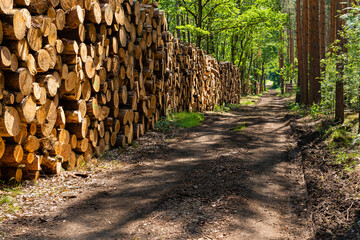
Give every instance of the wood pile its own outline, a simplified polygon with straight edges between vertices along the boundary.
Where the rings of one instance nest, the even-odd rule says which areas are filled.
[[[164,74],[165,83],[165,104],[164,113],[171,111],[198,111],[213,110],[215,105],[225,103],[240,103],[240,77],[239,70],[236,66],[229,62],[222,62],[218,61],[210,55],[206,55],[204,51],[193,46],[193,44],[180,42],[178,39],[172,39],[171,33],[163,32],[166,48],[165,75]]]
[[[18,182],[22,179],[38,179],[40,172],[52,174],[59,173],[62,168],[70,170],[90,160],[94,154],[102,154],[112,147],[119,146],[124,147],[153,127],[160,117],[170,111],[198,111],[211,110],[215,105],[224,102],[234,103],[239,101],[240,86],[238,69],[230,63],[221,63],[201,50],[188,43],[183,43],[176,39],[168,32],[165,12],[159,9],[157,2],[124,0],[0,0],[0,176],[6,179],[15,178]]]

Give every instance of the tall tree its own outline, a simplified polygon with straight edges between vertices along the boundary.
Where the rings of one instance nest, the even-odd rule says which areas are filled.
[[[303,78],[301,82],[302,84],[300,88],[301,90],[301,103],[308,105],[309,101],[308,100],[308,59],[309,41],[308,36],[309,38],[309,31],[308,33],[309,27],[309,0],[303,0],[302,21],[301,27],[302,31],[302,50],[301,48],[302,54],[303,63],[302,68]]]
[[[309,49],[309,104],[320,103],[321,98],[320,89],[320,42],[319,29],[320,31],[319,24],[319,4],[318,0],[310,0],[309,23],[309,42],[311,43]]]
[[[344,95],[344,81],[343,77],[344,73],[344,62],[342,61],[338,61],[337,65],[336,63],[336,67],[338,74],[339,72],[338,77],[336,80],[335,99],[335,117],[336,121],[341,122],[345,121],[344,120],[344,112],[345,108]],[[342,27],[343,22],[339,16],[335,16],[335,27],[336,39],[339,39],[338,43],[340,48],[340,52],[336,54],[341,54],[345,51],[344,44],[345,39],[343,39],[341,35]],[[340,13],[341,12],[344,7],[345,9],[346,4],[345,2],[341,2],[335,1],[335,7],[338,13]]]
[[[284,32],[280,31],[280,39],[279,56],[279,72],[280,82],[281,94],[284,94],[284,80],[282,72],[284,65],[284,55],[282,46],[283,44],[284,39],[283,37],[283,33]]]
[[[294,42],[293,33],[293,29],[290,29],[289,34],[289,38],[290,52],[289,56],[290,54],[290,63],[293,71],[294,69]],[[292,76],[290,79],[290,83],[292,84],[293,78],[292,80]]]
[[[300,89],[299,88],[299,92],[297,95],[296,99],[298,103],[304,103],[305,99],[304,88],[304,83],[303,85],[304,77],[303,70],[304,68],[303,63],[304,65],[303,53],[302,48],[303,50],[303,40],[301,16],[301,0],[296,0],[296,46],[297,46],[296,50],[298,62],[298,82],[297,84]]]
[[[252,50],[251,49],[250,58],[248,72],[248,73],[245,85],[245,95],[249,94],[251,92],[249,91],[250,85],[250,78],[252,66],[254,59],[253,61],[254,57],[254,54]]]
[[[320,58],[323,59],[325,58],[326,48],[326,7],[325,0],[320,0],[320,38]]]

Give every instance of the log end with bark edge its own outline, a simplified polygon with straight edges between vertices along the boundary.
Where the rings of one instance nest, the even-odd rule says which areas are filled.
[[[0,67],[5,68],[10,66],[11,64],[11,54],[10,50],[6,47],[5,46],[1,46],[0,49]]]
[[[7,137],[12,136],[16,136],[20,131],[20,117],[17,110],[15,108],[11,107],[5,107],[5,112],[4,110],[3,115],[0,119],[0,136]]]

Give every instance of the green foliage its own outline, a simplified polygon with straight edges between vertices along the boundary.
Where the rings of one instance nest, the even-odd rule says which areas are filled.
[[[135,148],[138,148],[139,147],[137,143],[133,142],[129,144],[131,146]]]
[[[308,113],[308,109],[303,105],[299,105],[298,103],[294,102],[290,102],[289,104],[288,102],[288,107],[289,107],[291,111],[297,114],[302,117],[306,116]]]
[[[214,108],[214,112],[229,112],[231,109],[231,107],[225,105],[225,103],[221,104],[223,105],[215,105]]]
[[[283,78],[284,82],[284,84],[289,83],[291,82],[289,81],[297,82],[297,69],[296,67],[295,69],[293,64],[285,63],[285,64],[281,71],[280,70],[280,74]]]
[[[165,117],[164,117],[159,121],[155,124],[156,129],[160,131],[167,132],[171,131],[171,129],[175,127],[184,128],[189,128],[194,127],[200,125],[203,120],[204,122],[204,115],[200,113],[186,112],[181,112],[179,113],[170,113]]]
[[[322,123],[318,126],[318,130],[321,135],[321,138],[324,139],[332,153],[331,159],[333,164],[338,165],[348,171],[352,171],[359,166],[360,161],[360,136],[357,132],[358,119],[356,114],[346,114],[344,123],[340,125],[328,120]]]
[[[260,77],[269,75],[269,69],[272,68],[274,72],[278,72],[278,65],[277,67],[279,48],[286,48],[283,43],[280,43],[279,30],[284,29],[284,25],[288,25],[292,21],[289,15],[282,12],[282,3],[278,0],[254,0],[250,1],[226,0],[209,0],[205,1],[197,0],[159,0],[160,8],[166,10],[166,15],[168,22],[169,30],[184,41],[193,43],[218,59],[224,61],[232,61],[241,69],[245,72],[251,65],[250,74],[250,78],[254,81],[261,81]],[[250,57],[252,54],[254,63],[250,65]],[[275,62],[276,70],[273,68]]]
[[[317,119],[321,114],[321,109],[319,105],[315,104],[313,104],[310,109],[310,113],[313,119]]]
[[[360,159],[360,154],[356,152],[348,152],[341,149],[337,151],[334,151],[333,154],[335,154],[335,157],[333,161],[333,164],[340,165],[344,166],[345,170],[350,171],[354,171],[355,169],[355,167],[359,167]]]
[[[176,123],[169,118],[167,117],[162,117],[159,121],[155,123],[155,129],[162,132],[169,132],[172,128],[177,127]]]
[[[357,111],[359,108],[359,98],[358,100],[360,81],[359,83],[360,71],[360,14],[360,7],[355,5],[354,6],[347,8],[347,13],[341,15],[341,17],[344,21],[343,31],[341,32],[341,36],[346,39],[345,47],[347,51],[341,51],[338,41],[331,45],[332,51],[327,54],[325,59],[321,62],[325,65],[325,70],[322,74],[322,81],[321,88],[322,98],[321,107],[323,112],[328,115],[333,115],[335,108],[335,98],[336,82],[341,81],[345,82],[344,91],[346,98],[345,103],[347,108],[353,111]],[[339,69],[343,66],[343,74],[340,74]]]
[[[197,36],[210,35],[210,32],[202,29],[193,25],[187,24],[183,26],[177,26],[176,29],[184,30],[189,31],[196,35]]]
[[[343,147],[349,147],[353,141],[353,135],[343,128],[336,128],[330,136],[329,142],[329,146],[331,149]]]
[[[230,104],[226,105],[231,109],[229,110],[235,110],[240,108],[241,106],[242,108],[242,104]]]

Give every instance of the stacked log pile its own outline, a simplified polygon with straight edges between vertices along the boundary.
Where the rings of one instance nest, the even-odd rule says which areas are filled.
[[[29,179],[37,179],[40,172],[55,174],[60,172],[62,168],[70,170],[90,160],[94,154],[102,154],[112,147],[119,146],[124,147],[153,127],[160,117],[170,111],[201,111],[210,110],[217,104],[224,102],[234,103],[239,101],[240,90],[238,69],[230,63],[222,63],[190,44],[181,42],[168,33],[165,12],[159,9],[157,2],[125,0],[0,0],[0,172],[2,178]]]

